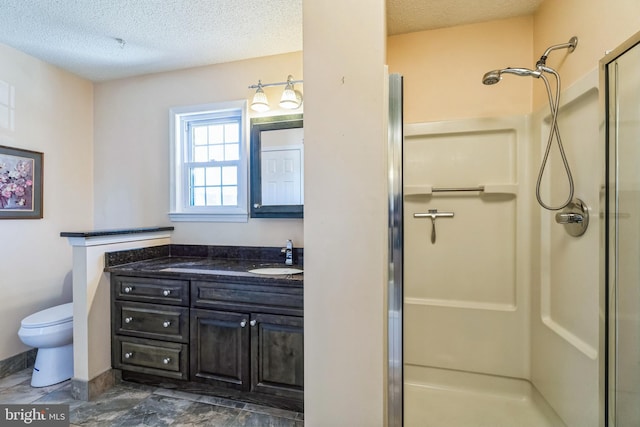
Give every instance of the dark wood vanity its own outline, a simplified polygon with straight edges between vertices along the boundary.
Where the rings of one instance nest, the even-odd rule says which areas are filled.
[[[221,256],[194,257],[181,255],[189,247],[169,245],[169,255],[139,260],[140,254],[124,254],[125,258],[133,255],[133,262],[121,263],[123,253],[106,254],[112,258],[105,270],[111,273],[112,367],[121,370],[123,379],[154,384],[170,384],[176,388],[302,411],[304,382],[303,329],[303,279],[302,274],[267,276],[247,272],[252,268],[283,265],[275,262],[281,255],[267,249],[266,253],[276,258],[265,257],[264,247],[256,260],[228,257],[238,255],[232,250],[216,247],[212,250]],[[300,261],[302,251],[298,250],[297,255]]]

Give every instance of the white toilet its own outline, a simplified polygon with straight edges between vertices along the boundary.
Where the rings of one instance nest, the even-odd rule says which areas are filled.
[[[73,303],[68,303],[49,308],[30,315],[23,319],[18,334],[23,343],[38,349],[33,372],[31,384],[34,387],[42,387],[58,383],[71,378],[73,374]]]

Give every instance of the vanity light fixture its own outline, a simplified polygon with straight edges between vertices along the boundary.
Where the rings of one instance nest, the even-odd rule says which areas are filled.
[[[270,109],[266,95],[262,89],[263,85],[259,79],[256,92],[254,96],[251,104],[251,108],[255,111],[260,112],[268,111]]]
[[[258,84],[249,86],[249,89],[257,89],[250,106],[252,110],[259,112],[263,112],[270,109],[266,95],[263,90],[263,87],[274,86],[279,86],[286,85],[279,104],[281,108],[290,109],[298,109],[302,104],[302,93],[294,88],[294,84],[299,83],[303,83],[303,80],[294,80],[290,74],[285,82],[267,83],[263,84],[260,79]]]

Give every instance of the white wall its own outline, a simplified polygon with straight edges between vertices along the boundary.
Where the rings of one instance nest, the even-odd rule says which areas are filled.
[[[296,247],[304,247],[302,219],[249,219],[249,223],[193,223],[179,222],[171,223],[168,217],[169,205],[169,107],[248,99],[255,93],[247,87],[261,79],[264,83],[285,81],[290,73],[297,79],[302,79],[302,53],[298,52],[249,60],[123,79],[95,84],[95,191],[97,196],[95,204],[95,227],[99,229],[161,225],[175,225],[172,242],[191,244],[265,246],[284,245],[287,239],[292,239]],[[264,88],[274,107],[283,87]],[[271,110],[268,115],[292,114],[292,110]],[[304,85],[300,88],[306,92]]]
[[[3,297],[0,304],[4,325],[0,330],[0,361],[30,348],[21,343],[17,335],[22,318],[44,308],[71,301],[71,284],[72,250],[66,239],[59,236],[60,232],[91,229],[93,224],[93,92],[91,83],[4,45],[0,45],[0,80],[15,88],[15,130],[0,127],[0,145],[27,149],[44,153],[44,181],[43,220],[0,220],[0,233],[2,240],[0,247],[0,286]]]
[[[386,350],[384,346],[385,310],[383,297],[385,293],[387,215],[386,194],[386,130],[384,126],[386,116],[384,90],[385,10],[383,1],[359,0],[303,1],[304,24],[305,116],[305,353],[305,426],[380,426],[384,424],[384,397]]]

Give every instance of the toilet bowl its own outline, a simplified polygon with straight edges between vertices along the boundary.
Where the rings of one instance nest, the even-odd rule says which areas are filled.
[[[54,384],[70,379],[73,375],[73,303],[68,303],[46,309],[33,314],[23,319],[18,334],[22,342],[27,345],[38,349],[33,371],[31,385],[35,387],[42,387]]]

